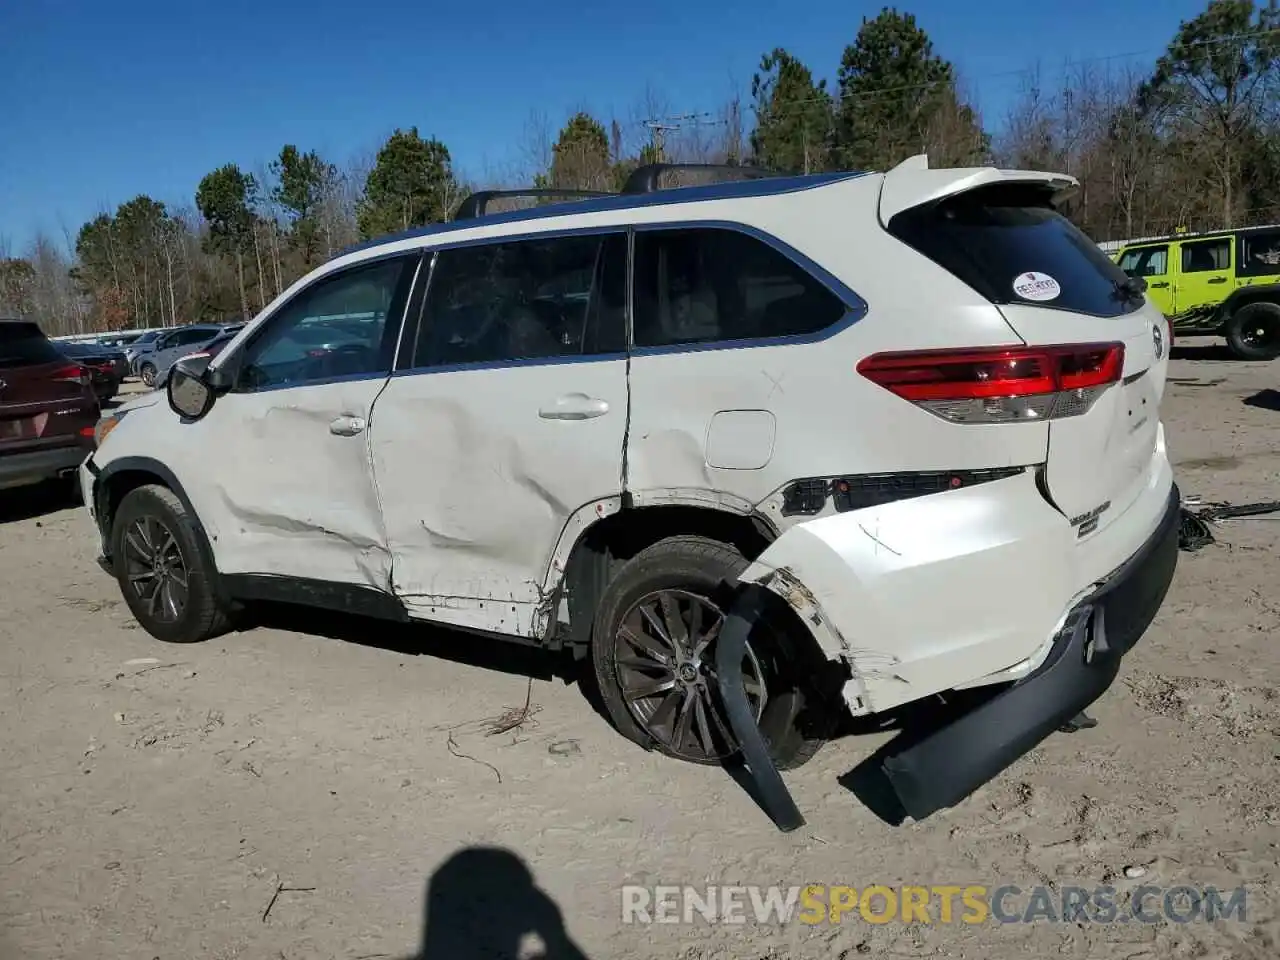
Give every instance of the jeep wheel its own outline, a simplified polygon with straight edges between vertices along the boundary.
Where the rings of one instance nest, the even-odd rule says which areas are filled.
[[[148,387],[154,387],[157,370],[154,364],[148,363],[144,363],[141,367],[139,372],[141,381]]]
[[[1280,304],[1265,301],[1247,304],[1236,311],[1228,321],[1226,335],[1229,348],[1236,357],[1247,360],[1271,360],[1280,357]]]
[[[692,763],[713,764],[733,759],[740,751],[720,699],[715,669],[715,642],[725,616],[716,598],[721,585],[744,570],[748,562],[736,548],[699,536],[670,537],[638,553],[621,567],[607,587],[599,605],[592,632],[592,660],[601,698],[615,728],[631,741]],[[803,659],[794,655],[790,638],[775,625],[761,623],[753,632],[742,662],[748,700],[779,768],[793,768],[811,757],[830,736],[839,717],[835,710],[800,709],[807,697],[794,695],[808,678],[795,677]]]
[[[157,485],[146,485],[128,492],[117,509],[112,526],[111,551],[114,568],[124,599],[141,626],[157,639],[167,642],[183,643],[201,641],[224,631],[228,619],[216,593],[215,572],[206,560],[199,531],[180,499],[170,489]]]

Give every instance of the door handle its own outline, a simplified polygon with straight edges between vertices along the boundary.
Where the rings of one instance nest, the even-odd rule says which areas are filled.
[[[1149,288],[1167,288],[1170,284],[1166,281],[1164,282],[1157,282],[1148,284]]]
[[[1216,277],[1208,280],[1207,282],[1211,284],[1219,284],[1227,282],[1227,278],[1223,277]]]
[[[364,418],[349,416],[340,416],[329,423],[329,433],[338,436],[354,436],[366,430],[367,423]]]
[[[551,403],[540,408],[539,415],[542,419],[559,420],[584,420],[602,416],[608,412],[609,404],[604,400],[587,396],[581,393],[571,393],[559,397]]]

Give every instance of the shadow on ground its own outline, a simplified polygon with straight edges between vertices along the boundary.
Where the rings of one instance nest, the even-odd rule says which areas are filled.
[[[0,524],[38,518],[79,505],[78,492],[72,480],[66,479],[47,482],[37,485],[0,490]]]
[[[1264,389],[1244,399],[1243,403],[1248,406],[1272,411],[1280,413],[1280,391],[1273,389]]]
[[[423,624],[394,622],[357,615],[279,603],[255,602],[247,608],[237,625],[241,631],[263,627],[329,638],[412,656],[428,655],[487,670],[548,681],[558,679],[567,684],[577,681],[585,671],[567,652],[554,652],[486,635]]]
[[[1219,343],[1212,344],[1174,345],[1170,352],[1170,359],[1192,361],[1233,361],[1238,360],[1225,344]]]
[[[425,889],[422,941],[418,953],[400,960],[511,960],[524,957],[536,957],[548,960],[588,960],[568,934],[560,908],[537,885],[529,867],[513,852],[504,848],[472,846],[455,853],[432,874]]]

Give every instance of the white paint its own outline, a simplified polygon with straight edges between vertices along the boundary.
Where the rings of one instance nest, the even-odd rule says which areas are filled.
[[[1120,318],[1090,318],[1027,304],[1000,309],[884,232],[881,224],[901,210],[996,181],[1041,182],[1066,190],[1075,182],[1057,175],[991,169],[931,170],[918,157],[893,171],[779,196],[640,207],[511,223],[476,222],[446,235],[403,239],[328,262],[284,292],[213,361],[214,369],[233,362],[243,344],[291,298],[322,277],[373,257],[454,242],[579,227],[731,219],[771,234],[822,265],[870,304],[865,317],[824,342],[642,355],[616,360],[419,373],[220,397],[204,421],[182,424],[158,396],[136,402],[94,457],[99,466],[129,455],[159,459],[178,477],[209,534],[218,570],[326,579],[393,590],[420,619],[522,636],[543,637],[573,544],[591,525],[619,512],[625,492],[636,509],[676,503],[763,517],[782,534],[747,572],[795,606],[823,653],[853,667],[845,695],[853,713],[881,710],[958,685],[992,682],[1030,669],[1075,597],[1135,551],[1157,523],[1172,478],[1157,417],[1167,361],[1152,358],[1148,307]],[[1063,423],[959,425],[931,416],[856,374],[858,360],[877,351],[1123,339],[1127,372],[1146,371],[1132,388],[1115,387],[1088,415]],[[1046,464],[1054,499],[1065,506],[1113,501],[1097,532],[1082,540],[1036,489],[1032,474],[850,513],[787,518],[780,494],[794,478]],[[1148,422],[1122,435],[1122,407],[1146,400]]]
[[[1162,516],[1172,482],[1172,471],[1162,449],[1148,463],[1148,480],[1140,500],[1118,521],[1081,548],[1067,519],[1038,494],[1032,472],[1012,478],[800,523],[785,533],[746,570],[742,579],[764,584],[797,609],[830,659],[846,659],[857,681],[844,690],[854,712],[877,712],[971,682],[1001,682],[1009,668],[1040,656],[1065,615],[1091,583],[1117,567],[1143,544]]]
[[[1022,299],[1035,302],[1047,302],[1057,299],[1061,294],[1061,287],[1057,280],[1050,275],[1034,271],[1028,271],[1017,276],[1014,280],[1012,286],[1014,293]]]
[[[757,470],[766,466],[772,456],[776,433],[776,417],[769,410],[723,410],[715,413],[710,422],[706,444],[708,466],[722,469]]]
[[[414,615],[441,622],[527,636],[541,632],[535,617],[549,563],[570,517],[583,505],[621,494],[622,454],[627,412],[626,360],[616,360],[417,373],[391,378],[377,401],[369,432],[389,551],[393,554],[395,589]],[[591,399],[607,408],[598,416],[562,419],[544,414],[585,409]]]

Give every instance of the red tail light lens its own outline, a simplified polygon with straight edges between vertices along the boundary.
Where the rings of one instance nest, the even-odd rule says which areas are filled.
[[[90,384],[90,375],[86,368],[78,364],[73,364],[56,369],[51,375],[51,379],[60,382],[79,383],[82,387]]]
[[[1039,347],[991,348],[877,354],[860,361],[857,372],[894,393],[952,422],[983,423],[1044,419],[1086,413],[1102,390],[1122,377],[1124,346],[1119,343]]]

